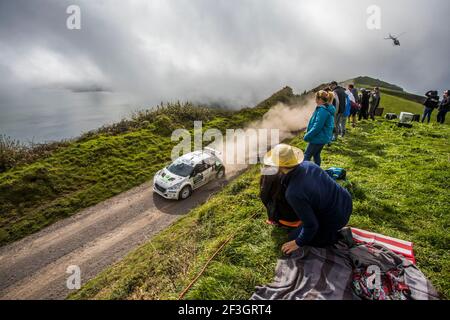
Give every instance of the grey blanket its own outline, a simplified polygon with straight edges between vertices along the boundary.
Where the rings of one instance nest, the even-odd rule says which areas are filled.
[[[279,260],[276,269],[276,274],[274,282],[266,286],[258,287],[252,296],[251,300],[361,300],[352,290],[353,271],[357,268],[375,265],[379,267],[382,272],[395,268],[400,268],[403,272],[404,283],[409,286],[411,292],[410,299],[419,300],[430,300],[439,299],[436,291],[420,270],[408,260],[384,247],[377,245],[371,246],[340,242],[337,246],[324,249],[318,248],[309,248],[309,252],[303,260],[296,254]]]

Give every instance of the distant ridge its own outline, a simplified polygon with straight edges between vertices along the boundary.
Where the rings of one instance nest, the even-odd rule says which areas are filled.
[[[404,92],[404,90],[402,87],[386,82],[382,80],[373,78],[366,76],[362,76],[355,78],[347,81],[345,82],[350,82],[352,81],[359,86],[379,87],[395,91]]]
[[[425,97],[423,96],[407,92],[401,87],[397,85],[386,82],[382,80],[373,78],[366,76],[361,76],[356,78],[347,80],[343,83],[354,83],[358,87],[366,87],[370,89],[374,87],[380,87],[381,91],[385,93],[390,95],[395,96],[422,104],[425,100]]]

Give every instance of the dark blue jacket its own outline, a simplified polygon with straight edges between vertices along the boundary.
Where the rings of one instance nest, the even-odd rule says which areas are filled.
[[[336,93],[337,99],[338,101],[335,100],[334,102],[334,106],[335,106],[337,110],[337,114],[343,114],[345,110],[346,104],[346,98],[347,96],[346,91],[343,87],[339,86],[337,86],[334,90],[335,95]]]
[[[298,246],[310,245],[317,234],[335,233],[347,225],[352,211],[352,201],[351,196],[348,191],[333,180],[327,173],[314,163],[310,162],[303,162],[294,170],[287,174],[283,181],[286,188],[286,199],[303,223],[302,229],[296,241]]]
[[[444,97],[442,101],[440,102],[439,107],[439,111],[446,111],[446,112],[450,111],[450,98],[448,97]]]
[[[335,107],[332,105],[322,105],[317,107],[310,120],[308,125],[307,132],[304,137],[305,141],[313,144],[324,145],[330,143],[332,139],[334,127],[334,121]]]

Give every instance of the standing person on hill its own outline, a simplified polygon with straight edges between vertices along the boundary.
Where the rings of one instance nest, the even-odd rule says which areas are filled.
[[[370,109],[369,114],[372,120],[375,120],[375,113],[377,108],[379,107],[381,100],[380,90],[379,87],[375,87],[373,92],[371,94]]]
[[[333,104],[336,110],[335,123],[334,135],[334,139],[337,139],[337,135],[342,133],[339,128],[345,127],[346,119],[344,114],[346,109],[347,103],[347,96],[346,91],[343,87],[339,86],[337,82],[333,81],[330,85],[331,89],[334,93],[335,97]]]
[[[369,116],[368,113],[370,101],[370,92],[364,88],[361,91],[361,100],[360,98],[361,104],[361,108],[359,114],[358,120],[360,121],[363,119],[367,120]]]
[[[332,141],[335,119],[334,121],[335,107],[329,103],[334,96],[332,92],[322,91],[322,90],[316,93],[316,102],[317,106],[315,111],[312,116],[308,125],[307,131],[304,137],[304,140],[309,143],[305,152],[305,161],[310,161],[313,157],[315,162],[319,167],[321,164],[321,153],[324,146]]]
[[[424,103],[424,113],[422,118],[422,122],[423,124],[426,118],[427,118],[428,123],[430,123],[432,113],[439,105],[439,98],[438,91],[428,91],[425,95],[427,98],[425,102]]]
[[[346,95],[346,107],[344,113],[344,119],[341,121],[339,130],[341,137],[344,137],[346,133],[346,127],[347,121],[351,114],[352,106],[356,101],[356,100],[350,90],[346,89],[345,91]]]
[[[351,102],[351,110],[350,115],[352,122],[352,126],[355,127],[356,127],[357,115],[361,108],[360,103],[359,93],[357,89],[355,88],[353,84],[349,84],[348,86],[348,90],[350,91],[354,98],[354,101]]]
[[[446,114],[450,111],[450,103],[449,90],[448,90],[444,92],[443,99],[440,103],[439,106],[437,118],[438,123],[443,124],[445,123]]]

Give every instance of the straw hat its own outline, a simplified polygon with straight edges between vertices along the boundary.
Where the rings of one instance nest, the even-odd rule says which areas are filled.
[[[304,158],[304,155],[301,149],[284,144],[279,144],[266,154],[264,158],[264,164],[268,166],[279,167],[284,167],[289,168],[294,167],[303,162]]]

